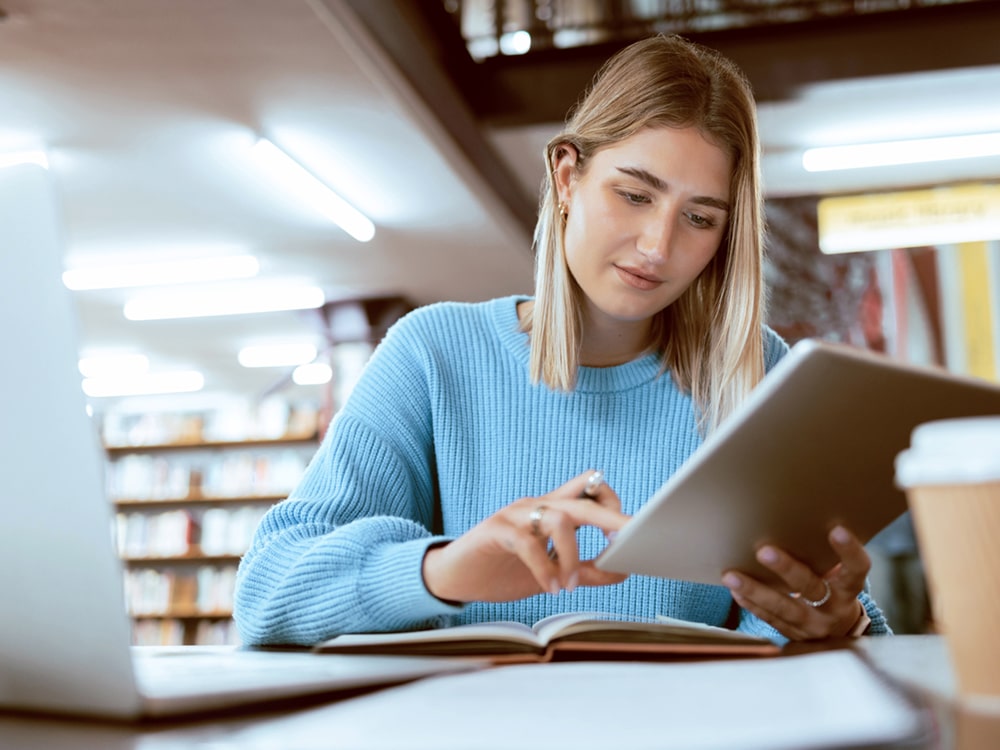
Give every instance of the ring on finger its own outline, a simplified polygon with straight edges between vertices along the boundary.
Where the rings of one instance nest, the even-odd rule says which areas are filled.
[[[543,535],[540,525],[545,512],[548,509],[546,505],[542,504],[534,508],[529,515],[531,533],[535,536],[541,538]]]
[[[583,492],[583,496],[592,499],[596,497],[600,489],[605,483],[604,472],[600,470],[596,470],[587,479]]]
[[[824,585],[825,589],[823,594],[819,599],[813,600],[808,598],[800,592],[792,592],[788,595],[794,599],[798,600],[807,605],[814,608],[820,607],[827,603],[831,597],[832,591],[829,581],[825,579],[820,579]]]

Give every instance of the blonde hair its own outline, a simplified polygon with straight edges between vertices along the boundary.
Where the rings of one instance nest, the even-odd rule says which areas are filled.
[[[576,168],[581,174],[596,151],[626,139],[646,127],[694,127],[732,156],[731,213],[719,250],[692,286],[654,319],[654,338],[665,370],[669,370],[678,387],[691,394],[699,410],[701,431],[709,432],[734,410],[763,376],[763,230],[756,109],[749,83],[737,67],[718,53],[675,36],[657,35],[626,47],[605,63],[561,132],[546,145],[546,170],[535,234],[535,303],[523,326],[531,335],[530,371],[532,380],[561,391],[574,389],[582,331],[581,292],[567,266],[563,241],[563,225],[553,171],[560,149],[571,145],[577,152]]]

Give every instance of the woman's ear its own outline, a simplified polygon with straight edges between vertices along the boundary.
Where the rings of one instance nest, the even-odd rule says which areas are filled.
[[[565,142],[556,145],[552,150],[553,180],[559,202],[568,204],[570,200],[572,184],[577,172],[578,152],[574,145]]]

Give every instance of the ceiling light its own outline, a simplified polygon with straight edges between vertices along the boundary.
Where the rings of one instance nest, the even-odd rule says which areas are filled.
[[[255,277],[259,271],[259,261],[250,254],[145,263],[137,263],[109,266],[96,266],[66,270],[62,276],[64,285],[71,290],[86,290],[181,284]]]
[[[319,179],[268,140],[261,137],[251,149],[258,162],[268,173],[270,177],[283,192],[296,199],[314,207],[359,241],[366,242],[373,238],[375,231],[374,223]]]
[[[204,387],[204,377],[199,371],[175,371],[169,372],[147,373],[124,377],[87,378],[83,380],[83,389],[86,395],[95,398],[196,392]]]
[[[134,297],[124,305],[124,315],[130,321],[221,316],[320,308],[325,302],[325,294],[321,288],[310,286],[282,287],[251,285],[242,286],[189,289],[179,290],[171,294],[160,293]]]
[[[37,150],[26,151],[10,152],[4,153],[0,152],[0,169],[27,164],[34,164],[48,170],[49,163],[45,151]]]
[[[843,170],[872,167],[943,161],[1000,155],[1000,133],[980,134],[839,146],[808,149],[803,155],[802,164],[805,171],[813,172]]]
[[[149,359],[143,354],[117,354],[113,355],[90,356],[80,358],[78,363],[79,371],[87,378],[100,378],[138,374],[147,372],[149,368]]]
[[[501,52],[506,55],[517,55],[526,54],[531,48],[532,39],[530,33],[524,29],[504,34],[500,37],[499,43]]]
[[[310,362],[316,358],[317,354],[316,347],[311,344],[287,344],[246,346],[238,352],[238,360],[241,365],[248,368],[265,367],[286,367],[302,365]]]
[[[332,368],[328,364],[320,362],[316,362],[308,364],[301,365],[294,370],[292,376],[293,382],[299,385],[318,385],[328,383],[332,378]]]

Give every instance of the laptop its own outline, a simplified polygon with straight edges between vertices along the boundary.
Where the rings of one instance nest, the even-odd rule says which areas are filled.
[[[1000,413],[1000,384],[931,367],[916,366],[859,348],[807,339],[796,344],[753,391],[744,406],[702,444],[631,519],[596,560],[597,567],[610,571],[641,574],[720,585],[724,570],[739,569],[765,582],[780,583],[776,576],[755,560],[755,550],[767,543],[784,549],[819,573],[839,562],[826,538],[833,526],[843,523],[864,543],[908,509],[905,494],[894,484],[894,459],[909,443],[912,429],[923,421]]]
[[[113,539],[113,509],[103,487],[104,456],[81,389],[74,313],[69,295],[61,282],[61,255],[53,197],[46,173],[33,165],[0,169],[0,225],[5,233],[0,250],[0,459],[0,589],[3,599],[0,621],[0,708],[129,719],[195,713],[293,697],[399,683],[430,675],[476,668],[476,663],[429,658],[341,656],[212,648],[144,649],[131,646],[130,622],[125,609],[123,572]]]

